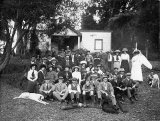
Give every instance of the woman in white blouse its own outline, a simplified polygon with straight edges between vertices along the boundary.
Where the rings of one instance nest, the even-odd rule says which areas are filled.
[[[81,83],[81,78],[80,67],[78,66],[74,66],[73,69],[72,77],[78,79],[79,83],[80,86]]]
[[[27,92],[33,93],[37,91],[36,89],[37,83],[36,85],[36,81],[38,78],[38,73],[36,69],[36,64],[31,64],[30,69],[28,72],[27,76],[28,82],[27,88]]]
[[[114,68],[118,68],[118,71],[120,69],[121,61],[121,56],[119,55],[120,51],[121,50],[116,50],[115,53],[114,57],[113,55],[114,65],[113,64]]]
[[[128,53],[127,54],[128,49],[127,48],[123,48],[122,51],[123,53],[121,55],[121,68],[124,68],[125,72],[126,73],[130,72],[129,64],[130,60],[130,57]]]

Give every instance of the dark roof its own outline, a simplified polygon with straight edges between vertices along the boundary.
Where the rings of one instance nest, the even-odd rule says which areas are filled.
[[[79,32],[113,32],[110,30],[79,30]]]

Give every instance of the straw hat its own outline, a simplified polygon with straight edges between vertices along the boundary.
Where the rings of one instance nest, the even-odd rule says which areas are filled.
[[[87,64],[87,62],[85,61],[81,61],[80,64]]]
[[[117,53],[120,53],[120,50],[116,50],[113,52]]]
[[[127,48],[123,48],[122,51],[128,51],[128,49]]]

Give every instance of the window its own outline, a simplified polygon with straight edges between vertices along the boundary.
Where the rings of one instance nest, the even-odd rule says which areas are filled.
[[[96,50],[103,50],[103,39],[95,39],[95,43],[94,48]]]

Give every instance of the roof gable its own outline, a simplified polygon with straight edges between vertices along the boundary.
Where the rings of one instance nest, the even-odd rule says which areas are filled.
[[[78,31],[72,28],[67,28],[57,33],[52,34],[54,35],[57,36],[81,36],[82,34]]]

